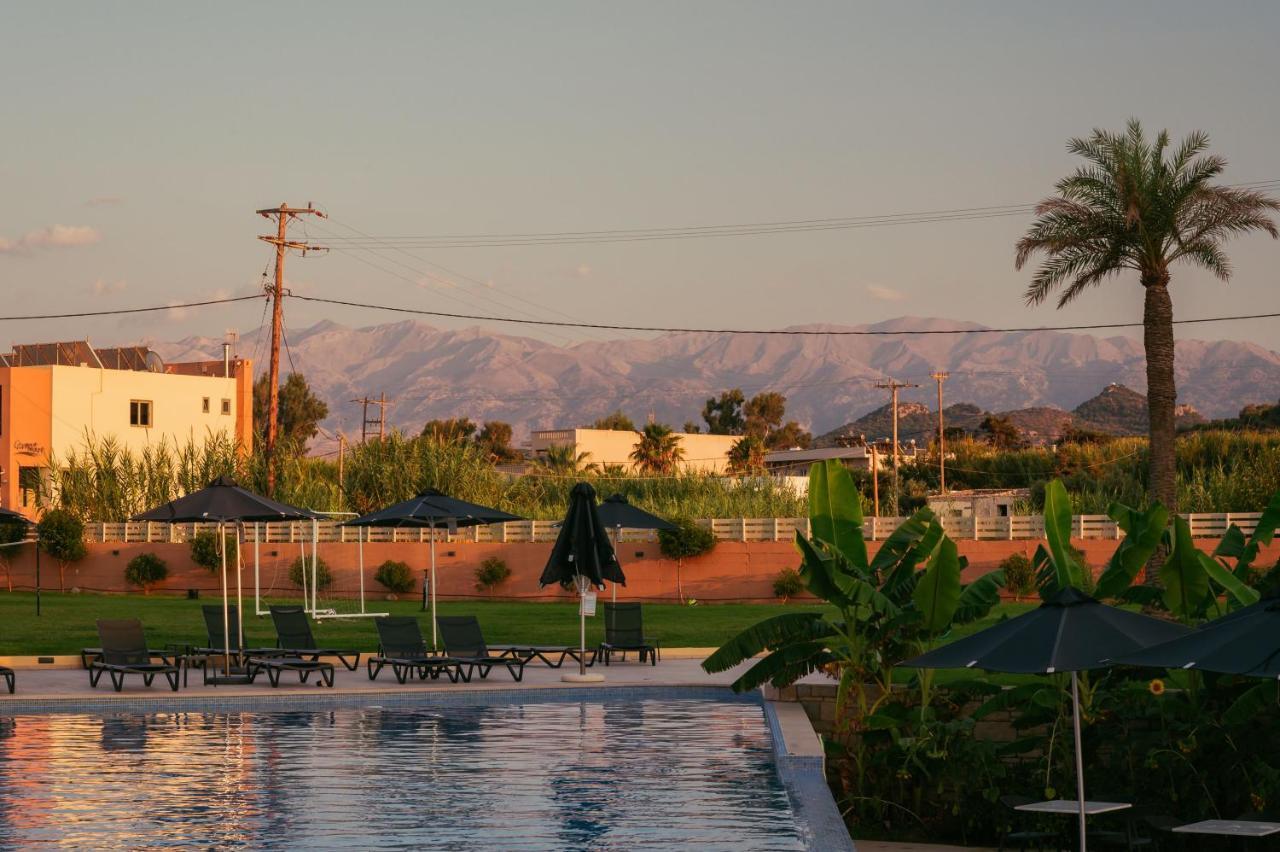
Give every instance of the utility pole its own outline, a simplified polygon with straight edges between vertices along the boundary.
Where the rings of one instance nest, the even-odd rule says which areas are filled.
[[[337,434],[338,444],[338,458],[337,463],[339,492],[345,494],[344,481],[344,466],[346,439],[342,432],[338,430]]]
[[[891,378],[888,382],[877,383],[875,387],[889,390],[891,394],[892,422],[893,483],[894,516],[899,510],[900,495],[899,486],[899,455],[900,457],[898,434],[898,398],[900,389],[920,387],[918,384],[899,382]]]
[[[288,225],[293,219],[303,215],[313,215],[326,218],[325,214],[309,205],[305,208],[291,207],[285,202],[276,208],[260,209],[255,212],[266,219],[275,219],[277,223],[276,235],[259,235],[258,239],[276,246],[275,271],[274,281],[269,291],[272,299],[272,327],[268,382],[268,417],[265,448],[267,460],[267,486],[268,496],[274,496],[276,470],[275,451],[278,434],[280,346],[282,337],[284,282],[284,259],[289,249],[299,250],[304,257],[308,251],[328,251],[324,247],[311,245],[305,242],[290,241],[287,236]]]
[[[950,374],[945,371],[936,371],[931,375],[937,383],[938,421],[938,446],[939,458],[940,492],[946,494],[945,466],[945,450],[943,400],[943,384]]]
[[[870,448],[870,459],[873,482],[873,516],[879,518],[878,468],[878,461],[877,448],[873,442]]]
[[[388,403],[385,397],[385,393],[381,393],[378,399],[366,397],[351,400],[351,402],[363,405],[361,443],[365,443],[370,435],[370,427],[376,426],[380,442],[385,436],[385,409]],[[369,414],[369,408],[371,406],[378,406],[378,419],[370,419]]]

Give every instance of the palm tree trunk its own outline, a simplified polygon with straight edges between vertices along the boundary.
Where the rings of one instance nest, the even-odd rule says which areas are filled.
[[[1142,276],[1145,291],[1144,308],[1144,341],[1148,390],[1149,428],[1149,453],[1148,500],[1161,502],[1171,513],[1176,511],[1175,450],[1176,427],[1175,422],[1176,388],[1174,369],[1173,309],[1168,287],[1169,275],[1162,272]],[[1167,556],[1162,548],[1157,548],[1147,566],[1146,582],[1155,584],[1157,571]]]

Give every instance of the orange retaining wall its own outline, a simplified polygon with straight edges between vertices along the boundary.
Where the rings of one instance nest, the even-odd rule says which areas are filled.
[[[711,554],[678,564],[660,556],[657,542],[623,543],[619,555],[629,582],[618,594],[630,600],[677,601],[683,596],[701,601],[774,602],[772,582],[780,570],[797,567],[800,560],[791,542],[720,542]],[[557,600],[570,596],[557,587],[539,589],[538,580],[552,545],[548,543],[457,543],[437,543],[438,595],[443,599]],[[188,544],[143,543],[89,543],[87,558],[66,568],[65,587],[97,592],[139,592],[124,583],[124,565],[137,554],[151,551],[166,560],[171,575],[153,594],[183,594],[193,587],[206,596],[221,590],[219,576],[191,563]],[[365,586],[368,601],[383,599],[389,592],[372,579],[379,565],[388,558],[403,561],[418,571],[419,584],[403,598],[421,594],[421,571],[428,563],[428,545],[415,543],[364,544]],[[957,541],[959,552],[969,559],[966,582],[996,568],[1003,559],[1016,551],[1031,556],[1039,542],[1032,540],[998,541]],[[288,580],[289,565],[300,554],[297,544],[261,544],[262,591],[275,597],[301,594]],[[321,544],[320,556],[329,566],[335,582],[321,597],[352,597],[358,589],[357,544]],[[474,571],[484,559],[495,556],[504,560],[513,573],[493,594],[475,590]],[[35,567],[32,549],[25,546],[13,560],[6,579],[14,589],[34,589]],[[1114,552],[1115,540],[1072,540],[1098,572]],[[58,563],[43,554],[41,587],[55,591],[59,586]],[[251,595],[253,586],[252,544],[245,547],[244,584]],[[1279,541],[1264,549],[1257,564],[1272,564],[1280,555]],[[1208,552],[1218,543],[1213,539],[1197,539],[1197,545]],[[868,542],[873,555],[880,543]]]

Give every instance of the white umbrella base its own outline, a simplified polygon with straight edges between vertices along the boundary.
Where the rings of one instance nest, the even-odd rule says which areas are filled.
[[[561,675],[561,681],[568,683],[596,683],[603,682],[605,678],[604,674],[592,673],[565,673]]]

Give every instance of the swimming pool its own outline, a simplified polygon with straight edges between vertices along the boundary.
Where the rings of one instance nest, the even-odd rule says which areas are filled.
[[[519,700],[469,704],[389,703],[384,706],[194,710],[155,712],[34,713],[9,717],[0,724],[0,846],[45,844],[75,847],[361,848],[604,849],[673,848],[760,850],[805,849],[814,845],[780,779],[764,709],[757,701],[627,697],[592,700]]]

